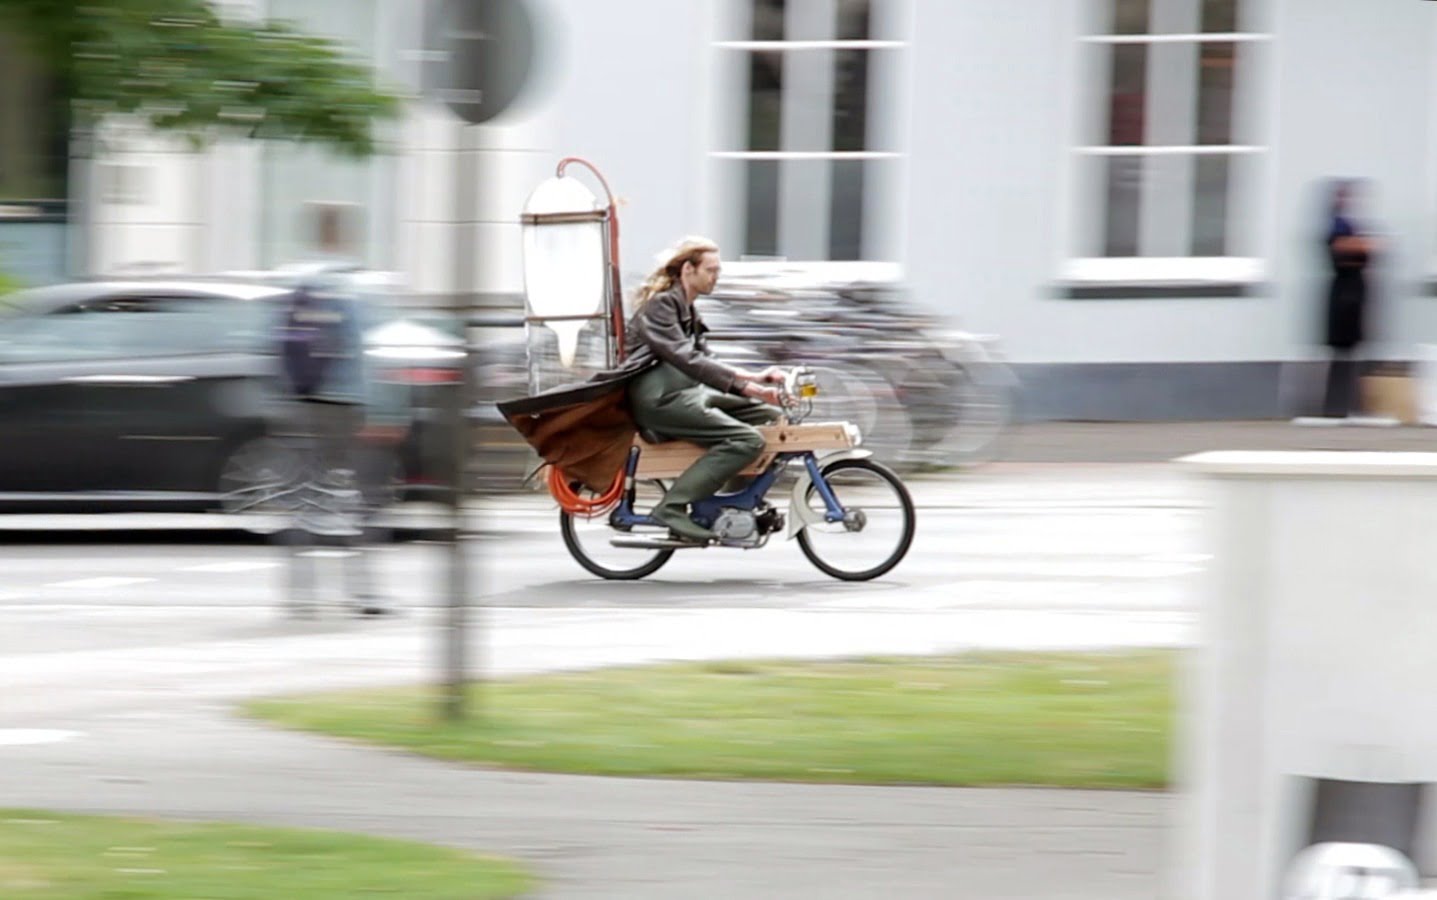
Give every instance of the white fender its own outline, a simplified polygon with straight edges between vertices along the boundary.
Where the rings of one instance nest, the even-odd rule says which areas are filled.
[[[787,538],[792,539],[808,525],[824,521],[824,511],[811,509],[807,502],[806,493],[812,481],[806,465],[794,485],[789,504]],[[870,458],[873,454],[871,450],[854,448],[826,455],[818,459],[819,468],[840,460]]]

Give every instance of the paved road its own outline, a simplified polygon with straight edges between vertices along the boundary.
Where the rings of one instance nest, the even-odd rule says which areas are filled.
[[[1024,424],[1014,429],[1003,446],[1001,458],[1008,462],[1035,463],[1160,463],[1188,454],[1211,450],[1240,450],[1437,451],[1437,428],[1413,426],[1377,427],[1354,425],[1307,427],[1284,421],[1264,420],[1228,422],[1049,422]]]
[[[362,622],[336,617],[305,625],[279,620],[272,612],[280,571],[270,548],[242,543],[27,545],[0,546],[7,577],[0,599],[0,760],[6,771],[0,804],[338,826],[515,854],[538,866],[549,898],[812,897],[1150,898],[1158,892],[1173,800],[1163,794],[818,787],[600,779],[486,772],[262,728],[233,718],[229,707],[240,696],[430,678],[437,633],[441,548],[420,544],[392,548],[384,559],[385,580],[411,607],[404,619]],[[549,508],[534,498],[510,497],[483,519],[475,579],[483,598],[474,650],[491,674],[667,659],[886,652],[944,652],[976,647],[1184,646],[1190,639],[1189,586],[1202,564],[1199,488],[1166,468],[1009,466],[964,479],[917,483],[922,528],[912,554],[892,579],[869,585],[842,585],[819,576],[790,545],[749,553],[709,551],[676,560],[653,581],[629,586],[592,582],[562,554]]]

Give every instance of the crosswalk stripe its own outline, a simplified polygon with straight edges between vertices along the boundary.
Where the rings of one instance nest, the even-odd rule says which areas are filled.
[[[49,583],[47,587],[86,589],[105,589],[132,586],[158,580],[151,577],[131,577],[104,576]]]

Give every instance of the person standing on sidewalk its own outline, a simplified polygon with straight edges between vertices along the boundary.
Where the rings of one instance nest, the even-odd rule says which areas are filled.
[[[342,207],[326,204],[315,207],[314,222],[319,256],[304,268],[291,295],[282,302],[274,332],[283,410],[278,431],[296,451],[295,481],[289,492],[290,519],[285,532],[289,552],[286,606],[295,615],[311,615],[318,605],[320,589],[315,548],[334,540],[344,545],[344,578],[349,607],[361,615],[382,615],[393,611],[376,584],[368,532],[373,511],[368,500],[382,488],[367,481],[388,471],[388,467],[371,465],[369,457],[386,454],[406,433],[408,416],[401,388],[380,382],[366,363],[363,337],[371,317],[368,302],[354,281],[359,268],[346,255],[348,241]]]
[[[1350,209],[1356,186],[1356,182],[1341,180],[1333,184],[1325,242],[1325,254],[1331,269],[1326,297],[1325,342],[1331,353],[1324,394],[1323,415],[1329,418],[1346,418],[1359,411],[1357,349],[1365,338],[1369,291],[1367,270],[1375,251],[1375,243],[1352,218]]]

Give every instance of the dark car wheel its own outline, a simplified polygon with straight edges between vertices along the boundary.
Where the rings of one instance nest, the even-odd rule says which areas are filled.
[[[217,486],[221,510],[234,514],[278,514],[284,511],[284,499],[296,481],[298,461],[292,451],[272,436],[260,435],[241,441],[226,456],[220,467]]]
[[[399,453],[390,447],[369,446],[361,449],[359,459],[361,486],[367,507],[372,510],[381,510],[398,502],[402,497],[404,486],[404,465]]]

